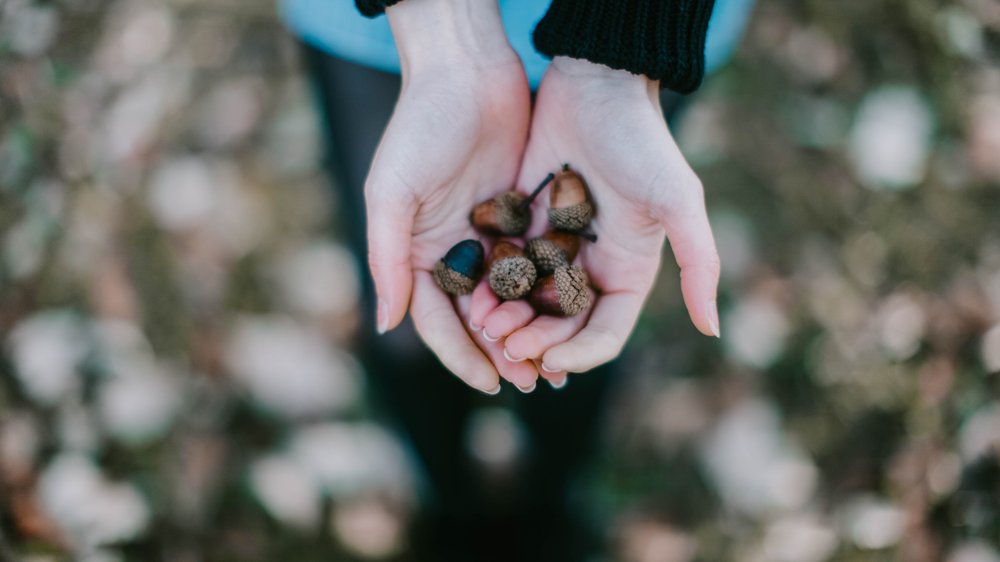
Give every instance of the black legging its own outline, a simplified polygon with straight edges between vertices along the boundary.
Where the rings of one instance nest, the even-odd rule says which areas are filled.
[[[422,559],[447,560],[581,560],[587,537],[570,514],[579,510],[569,505],[577,495],[573,488],[594,453],[602,417],[612,381],[613,364],[571,377],[568,386],[556,392],[545,383],[526,396],[507,384],[497,397],[483,396],[449,373],[418,339],[409,319],[386,336],[374,335],[374,291],[371,277],[363,276],[363,323],[360,333],[360,355],[369,376],[371,392],[387,418],[412,444],[430,485],[429,509],[425,532],[417,537]],[[327,145],[327,165],[338,201],[338,228],[362,264],[367,256],[363,187],[372,156],[393,109],[400,87],[400,77],[349,63],[307,46],[303,49],[323,113]],[[486,490],[465,447],[466,421],[479,404],[510,407],[522,421],[528,433],[528,459],[509,491]]]

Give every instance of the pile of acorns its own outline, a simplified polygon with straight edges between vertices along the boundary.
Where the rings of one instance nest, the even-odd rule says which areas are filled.
[[[580,248],[581,237],[595,243],[596,237],[586,230],[595,213],[584,179],[565,164],[559,174],[549,174],[530,196],[511,190],[475,206],[470,215],[470,222],[477,231],[487,236],[506,237],[519,237],[524,235],[531,223],[531,203],[551,181],[550,207],[548,211],[549,230],[540,237],[528,240],[523,249],[509,240],[501,240],[494,245],[487,265],[489,286],[501,300],[527,299],[538,313],[557,316],[573,316],[586,310],[593,303],[588,278],[582,267],[571,265]],[[453,295],[464,295],[472,292],[483,273],[484,247],[478,240],[465,240],[453,246],[435,266],[432,277],[442,290]]]

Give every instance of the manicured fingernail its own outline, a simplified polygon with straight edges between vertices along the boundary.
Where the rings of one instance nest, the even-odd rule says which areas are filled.
[[[388,305],[385,301],[380,299],[377,308],[377,324],[376,328],[379,335],[385,334],[388,329],[388,324],[389,320],[388,315]]]
[[[473,332],[477,332],[483,329],[481,328],[483,327],[478,326],[475,324],[470,320],[469,324],[468,324],[470,328]]]
[[[542,363],[541,364],[541,368],[545,371],[551,373],[556,373],[560,372],[559,370],[548,368],[544,362]]]
[[[565,387],[568,382],[568,376],[564,376],[555,380],[547,379],[549,383],[553,389],[559,390]]]
[[[490,336],[487,332],[485,328],[483,328],[482,332],[483,336],[487,341],[491,342],[495,342],[499,340],[501,338],[494,338]]]
[[[721,338],[720,332],[717,305],[716,301],[713,300],[708,303],[707,309],[709,320],[709,325],[711,333],[717,338]]]
[[[481,391],[488,395],[495,395],[499,393],[501,389],[501,384],[498,382],[496,386],[492,389],[485,391]]]
[[[503,349],[503,354],[505,358],[509,361],[513,363],[517,363],[522,362],[526,359],[516,359],[512,357],[511,356],[506,348]]]
[[[537,382],[533,382],[529,387],[522,387],[515,385],[522,393],[531,393],[537,386]]]

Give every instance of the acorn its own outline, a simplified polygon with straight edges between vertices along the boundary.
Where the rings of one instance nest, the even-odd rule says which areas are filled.
[[[583,231],[590,224],[595,212],[585,181],[579,174],[569,168],[569,164],[564,164],[560,173],[556,176],[550,195],[550,208],[548,212],[549,225],[554,229],[575,232]]]
[[[452,247],[441,260],[436,263],[432,272],[432,276],[436,284],[447,293],[454,295],[463,295],[471,293],[483,274],[484,248],[478,240],[469,239],[461,241]]]
[[[477,204],[470,213],[470,222],[477,231],[490,236],[521,236],[527,231],[531,222],[531,216],[530,205],[545,186],[554,178],[556,174],[549,174],[536,188],[529,196],[516,191],[509,191],[498,195],[490,200]]]
[[[588,289],[589,281],[587,275],[581,267],[569,265],[556,268],[552,275],[540,278],[535,285],[529,295],[529,301],[538,313],[556,316],[567,317],[577,315],[590,307],[593,299],[591,293]]]
[[[537,278],[536,269],[532,261],[527,258],[521,248],[512,243],[502,240],[495,245],[491,253],[489,271],[489,284],[496,295],[504,300],[514,300],[522,298],[530,292]]]
[[[578,253],[580,245],[580,237],[576,234],[564,231],[549,230],[540,237],[528,241],[525,246],[525,254],[534,264],[540,275],[548,275],[560,266],[570,265]]]

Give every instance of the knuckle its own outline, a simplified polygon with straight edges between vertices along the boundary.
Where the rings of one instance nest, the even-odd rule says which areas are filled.
[[[613,360],[620,354],[624,344],[623,339],[616,334],[606,329],[598,329],[595,334],[597,339],[596,345],[594,347],[597,351],[595,355],[600,364]]]
[[[378,249],[374,248],[368,252],[368,263],[370,270],[374,273],[381,272],[390,268],[396,264],[389,263],[383,255]]]
[[[443,307],[429,307],[431,308],[422,309],[415,311],[414,318],[414,324],[417,331],[421,334],[428,346],[434,348],[438,342],[445,340],[447,331],[444,328],[451,319],[453,315],[453,311]]]
[[[704,266],[707,271],[714,277],[720,276],[721,272],[721,260],[717,252],[714,250],[706,256]]]
[[[623,348],[624,342],[621,337],[609,330],[601,328],[591,328],[592,332],[585,345],[587,352],[577,355],[577,359],[567,370],[573,372],[585,372],[613,360],[619,356]]]
[[[365,200],[369,209],[378,208],[383,208],[387,206],[397,206],[409,202],[410,192],[399,181],[391,178],[387,178],[384,174],[372,171],[365,182],[364,189]]]
[[[509,351],[519,357],[528,357],[535,358],[541,355],[538,343],[543,335],[538,330],[528,327],[519,330],[508,337],[505,343]]]

